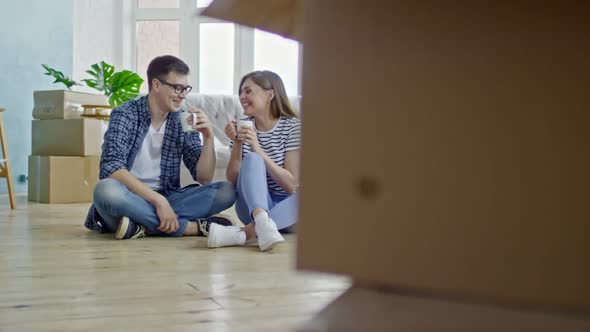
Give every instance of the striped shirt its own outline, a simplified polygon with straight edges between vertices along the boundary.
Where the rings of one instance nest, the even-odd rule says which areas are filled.
[[[299,119],[287,117],[281,117],[273,129],[267,132],[263,132],[256,129],[258,141],[261,148],[269,157],[275,163],[279,166],[284,167],[285,156],[286,152],[300,149],[300,133],[301,123]],[[284,189],[273,180],[267,172],[267,181],[269,191],[282,194],[288,194]],[[250,152],[250,145],[245,142],[242,146],[242,157]],[[255,118],[251,117],[247,119],[255,122]],[[233,142],[230,142],[231,149]]]

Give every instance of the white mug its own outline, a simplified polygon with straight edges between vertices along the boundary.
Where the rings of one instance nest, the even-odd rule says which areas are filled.
[[[254,128],[254,124],[252,120],[238,120],[237,125],[237,130],[239,131],[241,127],[247,127]]]
[[[184,132],[192,132],[196,131],[188,122],[189,117],[193,116],[192,117],[192,121],[194,126],[197,122],[197,115],[196,113],[186,112],[180,112],[180,118],[182,126]]]

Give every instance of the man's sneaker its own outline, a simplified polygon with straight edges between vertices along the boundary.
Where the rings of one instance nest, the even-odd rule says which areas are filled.
[[[261,251],[266,251],[270,250],[279,243],[284,241],[283,236],[279,232],[276,225],[273,220],[269,217],[255,222],[255,231],[257,235],[258,239],[258,244]]]
[[[243,246],[246,240],[246,236],[245,232],[241,231],[239,227],[235,226],[222,226],[213,222],[209,227],[208,244],[208,248],[214,248],[228,246]]]
[[[198,235],[205,236],[209,236],[210,228],[211,224],[217,224],[223,226],[231,226],[233,225],[229,217],[225,215],[221,214],[217,214],[210,217],[204,218],[200,218],[194,221],[198,224],[199,231]]]
[[[131,221],[126,217],[122,217],[118,225],[117,229],[115,233],[115,239],[119,240],[140,238],[145,236],[145,227],[141,225],[138,225]]]

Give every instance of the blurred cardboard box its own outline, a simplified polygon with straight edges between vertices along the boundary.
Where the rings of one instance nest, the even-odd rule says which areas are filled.
[[[204,10],[203,15],[237,23],[243,25],[260,29],[301,41],[303,37],[303,0],[250,0],[246,1],[236,0],[222,0],[213,2]]]
[[[82,119],[48,120],[32,120],[32,155],[39,155],[66,156],[87,156],[100,155],[105,132],[108,126],[108,121],[93,119]]]
[[[33,94],[34,99],[33,116],[34,119],[71,119],[80,118],[82,112],[81,106],[86,104],[93,105],[108,105],[108,98],[103,95],[65,90],[46,90],[41,91],[34,91]]]
[[[29,168],[28,197],[30,201],[45,203],[77,203],[92,202],[93,198],[93,191],[95,186],[99,180],[99,172],[100,156],[79,157],[49,156],[29,156],[28,164]]]
[[[289,4],[301,4],[304,52],[302,106],[304,116],[297,263],[299,269],[347,274],[360,282],[481,301],[590,312],[590,242],[587,238],[590,212],[587,207],[590,200],[590,119],[587,78],[590,73],[589,7],[575,3],[501,2],[483,5],[468,1],[456,6],[430,1],[356,1],[352,0],[260,1],[215,0],[204,14],[254,27],[275,27],[265,6],[281,7],[288,12],[275,17],[296,17]],[[293,20],[285,19],[279,32],[292,31]],[[352,129],[350,134],[343,133],[343,128]]]

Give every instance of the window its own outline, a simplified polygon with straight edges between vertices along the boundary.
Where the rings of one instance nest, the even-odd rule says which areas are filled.
[[[284,82],[288,95],[299,95],[299,58],[300,46],[297,42],[269,33],[197,15],[201,11],[210,4],[212,0],[137,0],[129,6],[130,14],[123,17],[133,17],[131,32],[127,38],[123,32],[123,40],[129,40],[130,49],[123,54],[124,62],[137,71],[145,79],[148,64],[155,56],[167,54],[175,55],[186,61],[191,69],[189,80],[195,92],[214,94],[236,94],[241,77],[254,70],[271,70],[280,75]],[[148,91],[147,81],[142,87],[143,93]]]
[[[275,72],[282,78],[288,95],[298,95],[298,71],[299,47],[296,41],[290,40],[277,35],[258,30],[255,30],[254,41],[254,70],[270,70]]]
[[[233,86],[234,70],[234,24],[226,23],[202,23],[200,26],[199,51],[199,89],[201,93],[222,94],[232,94],[234,90]]]
[[[214,0],[197,0],[197,7],[199,8],[203,8],[209,6],[209,4]]]
[[[148,92],[147,69],[150,61],[155,57],[164,54],[179,56],[180,52],[179,45],[179,21],[139,21],[136,25],[137,53],[136,72],[145,80],[141,87],[141,92]]]
[[[137,7],[140,8],[179,8],[180,3],[179,0],[137,0]]]

